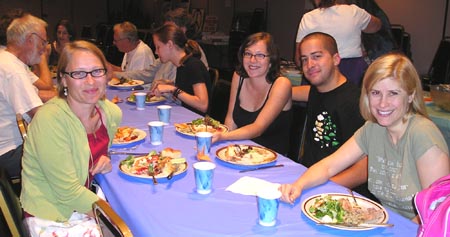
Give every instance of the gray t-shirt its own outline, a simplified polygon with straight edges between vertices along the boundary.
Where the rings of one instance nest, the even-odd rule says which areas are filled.
[[[368,182],[369,190],[379,199],[383,206],[388,207],[401,215],[410,219],[416,216],[414,209],[413,198],[416,193],[426,187],[421,187],[416,165],[417,160],[429,149],[435,145],[448,155],[448,148],[442,134],[433,122],[420,115],[413,115],[409,120],[408,126],[404,134],[398,142],[394,146],[386,128],[379,125],[379,124],[368,121],[355,134],[356,141],[360,147],[368,156]]]

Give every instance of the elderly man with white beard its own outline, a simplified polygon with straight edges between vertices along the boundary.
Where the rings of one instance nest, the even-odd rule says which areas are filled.
[[[0,52],[0,132],[0,166],[6,169],[10,176],[20,176],[23,141],[16,120],[16,114],[20,114],[29,123],[37,110],[43,104],[38,95],[38,89],[32,84],[39,78],[30,71],[29,65],[34,65],[40,63],[41,55],[45,52],[47,43],[46,22],[29,14],[23,16],[12,21],[7,30],[7,44],[6,49]]]

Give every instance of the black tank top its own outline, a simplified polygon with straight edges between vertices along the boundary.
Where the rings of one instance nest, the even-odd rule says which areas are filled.
[[[251,140],[257,143],[275,151],[285,156],[289,152],[290,136],[290,129],[292,118],[292,114],[290,109],[286,111],[281,111],[279,115],[275,119],[263,133],[262,135]],[[249,112],[241,107],[239,97],[242,86],[244,80],[241,76],[239,83],[233,113],[233,119],[238,128],[239,128],[252,123],[255,121],[268,99],[273,83],[271,85],[269,91],[265,100],[262,106],[257,110],[253,112]]]

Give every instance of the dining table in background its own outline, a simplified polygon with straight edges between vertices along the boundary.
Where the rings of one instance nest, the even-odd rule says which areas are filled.
[[[258,224],[258,216],[256,196],[237,194],[226,190],[226,188],[241,178],[247,176],[261,179],[274,183],[291,183],[307,168],[279,154],[275,163],[285,165],[280,167],[241,173],[242,168],[225,162],[215,157],[215,152],[222,147],[232,144],[256,144],[249,140],[220,142],[213,145],[211,149],[210,156],[216,165],[213,181],[213,191],[207,195],[203,195],[196,193],[194,173],[192,166],[196,161],[195,138],[180,134],[175,130],[174,123],[189,122],[201,116],[173,103],[166,103],[172,105],[170,124],[164,127],[163,144],[158,146],[151,146],[148,135],[144,142],[131,151],[136,152],[148,152],[152,150],[160,151],[167,147],[180,150],[188,165],[187,171],[175,176],[170,180],[159,180],[158,184],[154,185],[151,179],[133,177],[122,173],[119,169],[120,160],[126,159],[126,155],[112,155],[111,160],[113,168],[111,173],[97,175],[96,179],[112,207],[125,221],[135,236],[139,237],[164,236],[193,236],[197,237],[246,236],[381,236],[415,236],[418,225],[388,209],[389,221],[395,227],[356,231],[335,229],[327,226],[318,225],[301,212],[301,203],[311,196],[324,193],[347,193],[347,189],[330,181],[320,186],[303,191],[302,195],[294,204],[280,203],[276,225],[272,227],[264,227]],[[142,111],[136,110],[134,105],[127,102],[118,103],[123,113],[122,126],[131,126],[148,132],[147,123],[154,120],[158,120],[156,105],[149,105]],[[125,101],[131,92],[122,90],[107,90],[107,99],[117,96]]]
[[[445,139],[448,147],[450,148],[450,112],[444,110],[433,103],[428,103],[426,106],[427,111],[430,118],[437,126],[439,128]]]

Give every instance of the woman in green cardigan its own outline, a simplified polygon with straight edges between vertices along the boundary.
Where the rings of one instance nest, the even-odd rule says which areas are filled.
[[[122,117],[121,110],[116,105],[105,99],[106,84],[108,80],[105,57],[97,47],[87,41],[76,41],[67,45],[62,52],[57,68],[58,97],[51,100],[40,108],[29,126],[28,137],[25,143],[23,159],[21,203],[25,212],[25,218],[32,236],[45,233],[64,233],[64,236],[81,236],[80,233],[92,233],[94,237],[98,231],[91,209],[93,204],[99,197],[93,192],[89,188],[95,174],[111,172],[112,167],[107,152]]]

